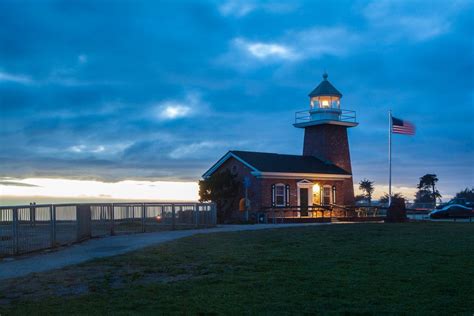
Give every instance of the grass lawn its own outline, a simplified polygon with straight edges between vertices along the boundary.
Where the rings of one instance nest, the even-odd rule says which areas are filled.
[[[170,313],[187,314],[205,313],[228,314],[359,313],[411,313],[462,314],[470,315],[474,314],[474,223],[409,223],[405,224],[369,224],[333,225],[205,235],[199,235],[119,256],[98,260],[52,272],[0,282],[0,315],[21,314],[129,314],[133,313],[152,314]]]

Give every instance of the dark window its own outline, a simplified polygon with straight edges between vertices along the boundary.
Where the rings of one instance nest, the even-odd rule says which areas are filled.
[[[277,184],[276,186],[275,184],[275,202],[276,206],[284,206],[286,205],[285,192],[285,185],[281,184]]]
[[[323,203],[324,205],[328,205],[331,204],[331,187],[325,186],[323,188]]]

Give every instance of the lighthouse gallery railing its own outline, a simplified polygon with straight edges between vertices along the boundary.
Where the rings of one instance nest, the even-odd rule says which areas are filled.
[[[339,121],[348,122],[356,122],[356,112],[351,110],[339,109],[341,113],[337,116]],[[295,124],[299,123],[303,123],[312,121],[316,121],[315,120],[311,118],[311,114],[312,110],[302,110],[304,111],[299,111],[295,113]],[[328,108],[328,110],[334,110],[338,108],[336,108]],[[320,108],[321,112],[325,110],[326,109],[321,109]]]

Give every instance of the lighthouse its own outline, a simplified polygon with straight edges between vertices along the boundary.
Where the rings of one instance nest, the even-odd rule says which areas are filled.
[[[230,150],[203,174],[204,181],[220,174],[233,174],[235,181],[242,184],[241,188],[236,190],[233,204],[229,206],[229,212],[235,219],[242,215],[240,202],[245,201],[248,212],[265,212],[272,209],[273,220],[278,216],[287,219],[317,221],[325,216],[325,212],[330,208],[332,216],[348,216],[346,206],[354,205],[354,192],[347,129],[358,125],[354,111],[341,109],[342,94],[329,82],[326,72],[321,82],[309,95],[309,108],[296,113],[294,126],[304,130],[303,155],[294,155],[277,153],[236,150]]]
[[[314,156],[328,163],[334,164],[352,175],[352,171],[349,146],[347,129],[353,127],[357,126],[355,111],[341,109],[341,102],[342,94],[332,85],[328,79],[328,74],[324,72],[322,81],[309,95],[309,109],[304,111],[296,112],[294,127],[304,128],[303,156]],[[344,205],[351,205],[354,201],[353,180],[351,175],[350,179],[345,180],[343,185],[345,193]]]

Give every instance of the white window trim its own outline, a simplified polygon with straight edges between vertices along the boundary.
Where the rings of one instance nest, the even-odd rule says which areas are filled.
[[[285,207],[286,205],[286,185],[282,183],[278,183],[276,184],[275,185],[275,192],[274,190],[275,198],[275,206],[278,207]],[[278,187],[282,187],[283,189],[283,204],[278,204],[278,200],[277,189]]]
[[[327,188],[329,189],[329,202],[330,200],[329,204],[334,204],[333,198],[332,185],[323,185],[322,190],[322,201],[324,202],[325,195],[324,194],[324,189]]]

